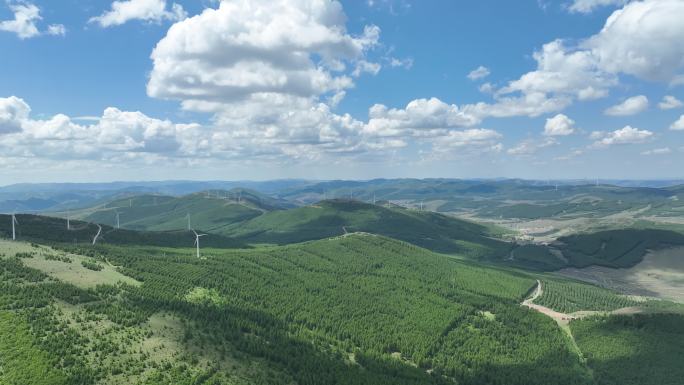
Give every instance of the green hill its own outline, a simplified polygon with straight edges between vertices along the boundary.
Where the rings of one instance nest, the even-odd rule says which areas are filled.
[[[101,286],[87,292],[65,283],[45,279],[55,265],[71,266],[68,258],[45,257],[51,251],[35,247],[34,252],[0,260],[0,324],[0,354],[13,358],[3,361],[3,372],[15,379],[41,378],[50,367],[52,384],[89,384],[142,383],[150,385],[187,384],[326,384],[423,385],[476,384],[545,385],[550,377],[560,385],[589,384],[588,373],[570,347],[566,336],[551,319],[518,305],[535,282],[529,276],[467,263],[384,237],[356,234],[329,240],[251,250],[215,250],[204,260],[189,257],[185,251],[149,250],[144,257],[126,247],[101,245],[98,249],[116,269],[135,279],[140,285]],[[21,367],[21,357],[36,357],[35,366]],[[22,266],[22,258],[32,265],[52,268],[38,271]],[[82,273],[94,277],[104,273],[85,269]],[[1,306],[31,311],[8,313]]]
[[[40,243],[83,244],[88,245],[92,244],[93,239],[98,232],[98,227],[94,224],[75,220],[71,221],[71,230],[67,230],[65,220],[60,218],[21,214],[16,216],[19,223],[16,228],[18,240],[33,241]],[[162,232],[142,231],[135,231],[123,229],[116,229],[110,226],[102,225],[102,230],[97,242],[102,243],[120,245],[136,245],[170,247],[193,247],[195,237],[192,232],[185,230],[166,231]],[[202,237],[202,246],[229,248],[246,247],[243,243],[237,240],[214,234]],[[0,237],[11,238],[11,217],[7,215],[0,215]]]
[[[363,232],[381,235],[401,240],[435,251],[453,254],[460,254],[476,258],[488,258],[495,259],[507,254],[511,248],[510,244],[493,238],[493,231],[485,226],[435,213],[409,210],[395,206],[387,207],[350,200],[335,199],[320,202],[314,205],[290,210],[270,212],[240,224],[225,227],[220,233],[251,243],[286,244],[338,236],[346,233]]]
[[[684,245],[684,234],[673,231],[654,229],[638,229],[627,229],[609,230],[590,233],[582,233],[559,238],[558,245],[563,254],[568,260],[568,264],[575,267],[584,267],[592,265],[599,265],[616,268],[629,267],[633,266],[640,262],[649,250],[654,250]]]
[[[192,228],[199,229],[209,232],[216,232],[226,225],[242,222],[258,216],[265,212],[284,209],[293,206],[286,202],[268,197],[262,194],[246,189],[235,189],[227,191],[215,190],[178,197],[147,195],[143,195],[120,199],[106,203],[106,205],[83,211],[79,217],[86,221],[116,226],[116,213],[119,213],[120,224],[122,228],[134,230],[163,231],[187,229],[189,214]]]

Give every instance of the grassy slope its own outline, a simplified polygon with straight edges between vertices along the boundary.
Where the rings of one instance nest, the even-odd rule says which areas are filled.
[[[490,238],[490,230],[486,227],[473,223],[430,212],[420,212],[397,208],[388,208],[356,201],[342,200],[321,201],[317,205],[290,210],[268,213],[239,225],[226,228],[224,234],[232,236],[254,243],[286,244],[335,236],[350,232],[365,232],[382,235],[409,242],[438,252],[463,254],[468,256],[493,258],[507,254],[510,247],[507,243]]]

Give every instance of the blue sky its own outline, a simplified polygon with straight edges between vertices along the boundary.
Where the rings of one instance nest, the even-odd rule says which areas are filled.
[[[359,178],[389,177],[656,178],[683,178],[684,136],[684,6],[683,0],[451,1],[374,0],[366,1],[282,0],[166,1],[162,0],[90,1],[9,1],[0,4],[0,184],[37,181],[80,181],[186,179]]]

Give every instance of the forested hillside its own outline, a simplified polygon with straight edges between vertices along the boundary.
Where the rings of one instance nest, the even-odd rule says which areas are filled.
[[[112,201],[97,207],[77,212],[77,217],[92,222],[116,226],[117,211],[121,227],[126,229],[152,231],[163,231],[187,229],[189,214],[191,227],[199,230],[216,232],[225,226],[245,221],[258,216],[265,212],[295,207],[287,202],[275,199],[251,190],[243,189],[234,189],[227,191],[217,190],[209,191],[178,197],[150,195],[139,195]]]
[[[283,211],[270,212],[241,224],[226,227],[221,233],[251,243],[286,244],[330,237],[355,232],[364,232],[382,235],[398,239],[439,252],[465,255],[470,257],[494,259],[507,255],[513,245],[493,238],[497,235],[493,229],[482,225],[427,211],[410,210],[400,207],[366,203],[354,200],[342,199],[320,201],[315,205]]]
[[[102,286],[90,290],[59,283],[8,255],[3,260],[2,320],[17,326],[9,331],[33,342],[21,346],[43,352],[45,366],[56,368],[54,384],[135,383],[153,384],[216,383],[282,384],[481,384],[547,384],[545,379],[552,375],[558,384],[589,384],[588,374],[568,345],[567,337],[545,316],[518,306],[535,281],[529,276],[472,265],[401,242],[373,235],[352,235],[297,245],[250,250],[211,250],[206,259],[195,259],[189,249],[166,249],[140,254],[122,246],[85,247],[82,252],[101,256],[99,264],[112,264],[141,285]],[[74,263],[77,258],[42,248],[16,254],[36,266]],[[12,383],[43,370],[38,365]],[[150,351],[148,346],[161,339],[160,343]],[[68,246],[77,253],[83,246]],[[103,272],[83,270],[94,276]],[[95,340],[91,330],[100,330]],[[166,352],[172,345],[175,353]]]
[[[91,244],[99,231],[98,225],[80,221],[72,220],[68,230],[66,220],[58,218],[23,214],[15,216],[19,222],[16,228],[18,240],[65,244]],[[110,226],[103,225],[96,242],[121,245],[157,246],[174,247],[192,247],[196,236],[190,231],[186,230],[158,232],[146,231],[134,231],[114,228]],[[248,246],[237,240],[213,234],[208,234],[202,237],[202,244],[206,246],[232,248]],[[11,216],[0,214],[0,237],[11,238]]]

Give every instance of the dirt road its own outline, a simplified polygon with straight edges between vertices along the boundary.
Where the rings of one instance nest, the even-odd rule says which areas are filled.
[[[569,314],[561,313],[544,306],[533,303],[537,299],[543,294],[543,289],[541,281],[537,279],[535,290],[532,296],[522,302],[522,306],[525,306],[529,308],[537,311],[550,317],[555,320],[558,324],[562,326],[566,326],[570,321],[576,318],[575,316]]]

